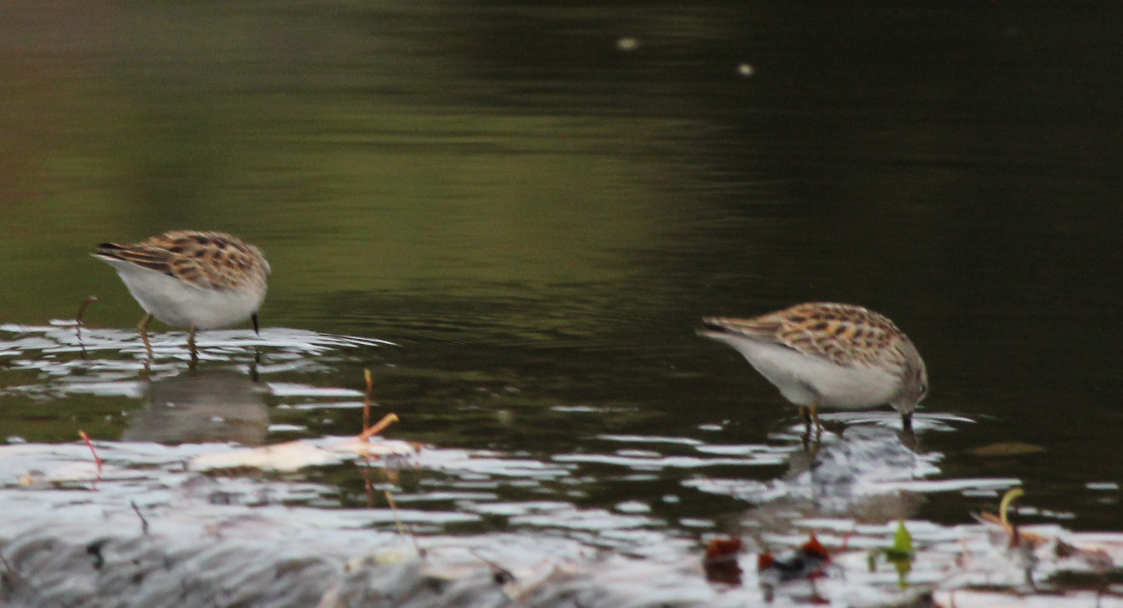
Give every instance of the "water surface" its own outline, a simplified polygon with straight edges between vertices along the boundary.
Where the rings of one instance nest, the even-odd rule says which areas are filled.
[[[80,428],[103,440],[156,440],[140,422],[170,383],[188,381],[180,334],[165,335],[163,356],[146,373],[131,329],[142,314],[110,269],[86,255],[101,240],[130,241],[175,228],[224,229],[262,247],[274,268],[259,342],[246,327],[200,338],[211,349],[199,369],[235,392],[251,434],[215,436],[251,443],[354,434],[361,427],[362,369],[374,370],[376,410],[403,418],[388,434],[495,463],[496,471],[402,473],[395,483],[402,501],[432,513],[433,530],[557,529],[583,540],[641,545],[636,529],[683,539],[732,528],[774,497],[811,499],[809,510],[881,521],[902,517],[963,524],[1014,482],[1026,486],[1027,521],[1058,522],[1077,529],[1121,529],[1115,431],[1121,426],[1120,267],[1120,93],[1110,7],[1032,8],[807,4],[728,8],[719,3],[667,6],[425,2],[366,4],[306,4],[12,5],[0,7],[0,272],[1,424],[9,441],[72,442]],[[889,412],[833,419],[836,446],[876,469],[849,475],[886,486],[894,504],[863,511],[850,501],[834,504],[783,485],[801,475],[795,411],[732,350],[697,337],[693,329],[704,314],[750,316],[806,300],[850,301],[882,311],[909,333],[927,360],[933,388],[922,410],[919,447],[900,452]],[[316,473],[326,488],[303,502],[328,508],[364,508],[364,482],[356,468],[342,465]],[[69,318],[91,293],[101,298],[85,315],[91,332],[81,347],[48,320]],[[1034,447],[1019,453],[976,449],[1014,441]],[[471,514],[467,521],[441,519],[437,513]],[[902,488],[905,480],[948,484]]]

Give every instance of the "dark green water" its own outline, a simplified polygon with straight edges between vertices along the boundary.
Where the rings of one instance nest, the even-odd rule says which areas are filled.
[[[780,446],[796,412],[732,350],[694,336],[703,315],[750,316],[806,300],[852,301],[888,314],[914,339],[927,361],[933,387],[923,412],[963,418],[921,438],[923,451],[940,454],[938,479],[1020,478],[1032,506],[1060,514],[1073,529],[1120,529],[1119,490],[1086,484],[1121,483],[1117,433],[1123,426],[1123,323],[1120,319],[1123,134],[1115,5],[948,6],[944,3],[774,3],[759,6],[542,3],[238,3],[0,3],[0,322],[36,325],[71,316],[88,294],[101,299],[86,315],[91,326],[128,330],[142,314],[111,270],[86,255],[98,241],[134,241],[173,227],[230,231],[262,247],[274,268],[264,325],[393,341],[398,347],[356,346],[317,367],[273,374],[272,381],[360,389],[363,367],[375,369],[379,410],[399,413],[396,437],[550,463],[589,453],[606,457],[571,468],[575,491],[558,482],[500,490],[503,500],[562,500],[592,510],[642,502],[673,529],[682,520],[716,520],[747,509],[746,502],[683,483],[704,478],[771,481],[783,466],[644,467],[613,464],[607,456],[644,458],[693,454],[672,444],[619,441],[618,436],[691,439],[710,445]],[[51,387],[52,377],[8,356],[0,373],[2,434],[37,442],[71,442],[80,427],[103,439],[120,439],[128,424],[116,413],[142,408],[136,395],[39,395],[12,387]],[[276,410],[286,399],[270,398],[270,419],[308,429],[270,434],[270,441],[357,431],[359,410]],[[996,500],[993,495],[927,494],[912,516],[954,524]],[[1003,457],[973,455],[971,450],[1000,442],[1025,442],[1044,451]],[[332,470],[346,507],[363,484],[354,474]],[[406,495],[425,478],[402,479]]]

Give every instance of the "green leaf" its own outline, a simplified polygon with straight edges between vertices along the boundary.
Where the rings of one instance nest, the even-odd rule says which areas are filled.
[[[893,546],[886,550],[887,558],[891,560],[903,558],[909,560],[914,552],[911,535],[905,526],[903,521],[900,521],[894,540]]]

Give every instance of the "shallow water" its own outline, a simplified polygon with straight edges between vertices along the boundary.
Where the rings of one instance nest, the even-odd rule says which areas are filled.
[[[0,8],[0,278],[0,425],[9,442],[70,443],[81,429],[102,440],[278,442],[355,434],[361,426],[362,369],[374,370],[376,411],[402,417],[387,435],[470,456],[479,471],[403,470],[393,486],[427,531],[459,532],[541,529],[595,544],[634,548],[657,538],[690,539],[774,520],[765,508],[881,522],[903,517],[949,525],[967,523],[1013,483],[1026,487],[1022,521],[1087,530],[1123,529],[1116,450],[1120,395],[1120,207],[1119,59],[1108,17],[1118,8],[902,7],[826,3],[730,8],[714,2],[639,11],[627,4],[412,3],[360,6],[343,3],[109,6],[64,3]],[[694,335],[703,315],[750,316],[809,299],[854,302],[882,311],[910,334],[928,363],[933,388],[918,417],[919,445],[910,451],[895,440],[892,412],[832,415],[827,441],[841,477],[813,478],[824,462],[802,463],[795,411],[732,350]],[[262,247],[274,268],[260,339],[244,328],[204,333],[198,378],[188,374],[182,332],[159,335],[157,363],[145,370],[133,329],[141,314],[110,268],[87,256],[93,245],[184,227],[230,231]],[[317,487],[298,502],[329,509],[366,507],[362,470],[343,464],[309,472]],[[166,403],[215,394],[228,396],[169,418]],[[47,321],[68,318],[93,293],[83,332]]]

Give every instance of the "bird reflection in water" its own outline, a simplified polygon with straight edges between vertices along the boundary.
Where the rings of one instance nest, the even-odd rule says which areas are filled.
[[[831,560],[815,537],[794,548],[787,539],[814,531],[807,521],[849,520],[859,524],[880,526],[914,517],[922,502],[922,495],[904,488],[900,484],[939,472],[932,463],[939,458],[937,454],[919,454],[902,444],[895,429],[880,425],[858,424],[846,428],[836,439],[824,443],[813,452],[797,449],[790,451],[787,474],[769,483],[748,481],[726,485],[726,492],[756,505],[727,524],[729,533],[749,539],[759,552],[758,577],[765,598],[780,597],[793,603],[813,602],[818,597],[813,579],[834,576],[826,566]]]
[[[263,399],[266,388],[252,381],[251,377],[224,370],[206,370],[151,382],[149,386],[144,409],[130,415],[131,420],[121,439],[125,441],[148,441],[169,444],[219,442],[235,442],[245,445],[261,445],[265,443],[269,424],[268,411]]]

